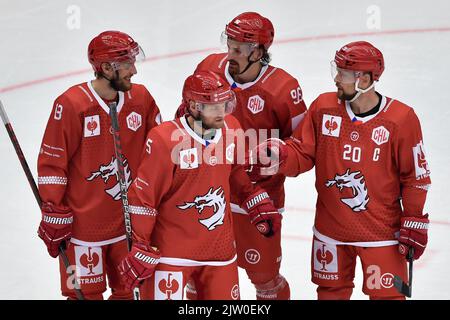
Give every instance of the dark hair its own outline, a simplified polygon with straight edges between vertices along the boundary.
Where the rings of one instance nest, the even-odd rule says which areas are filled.
[[[261,64],[264,65],[264,66],[269,64],[271,60],[271,54],[265,49],[263,45],[260,45],[259,48],[263,50],[263,55],[261,59],[260,60]]]

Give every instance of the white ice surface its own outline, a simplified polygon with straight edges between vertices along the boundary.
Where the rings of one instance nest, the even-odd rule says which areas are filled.
[[[329,62],[337,49],[347,42],[364,39],[373,43],[384,52],[386,69],[376,89],[382,93],[400,100],[413,107],[421,120],[428,160],[432,170],[433,187],[429,193],[426,210],[431,216],[430,240],[426,253],[415,265],[414,299],[450,299],[450,283],[447,268],[450,263],[449,244],[450,221],[448,214],[450,199],[446,192],[449,182],[449,126],[450,122],[448,84],[450,48],[450,3],[446,1],[309,1],[199,1],[66,1],[14,1],[0,0],[0,18],[1,60],[0,95],[34,175],[36,176],[36,161],[43,133],[54,99],[70,86],[94,78],[86,57],[87,45],[92,37],[107,29],[122,30],[132,35],[141,45],[151,59],[139,66],[134,81],[145,84],[155,98],[165,119],[170,119],[179,103],[183,80],[208,53],[219,47],[219,37],[226,23],[242,11],[257,11],[271,19],[276,29],[276,41],[272,47],[273,65],[283,68],[300,80],[308,106],[320,92],[335,90],[329,71]],[[50,258],[35,233],[41,216],[6,132],[3,128],[0,132],[0,299],[61,299],[57,261]],[[315,287],[310,281],[310,251],[315,201],[314,175],[310,172],[298,178],[288,180],[286,186],[287,209],[284,218],[283,255],[282,272],[290,282],[293,299],[315,299]],[[71,31],[67,24],[70,14],[66,11],[71,4],[80,8],[80,28]],[[367,22],[371,15],[367,11],[374,4],[380,9],[380,29],[368,29]],[[243,299],[254,299],[254,289],[241,271],[241,294]],[[367,299],[361,292],[362,274],[358,264],[353,299]],[[14,89],[10,88],[33,80],[37,83]],[[440,31],[419,32],[420,29],[447,28]],[[39,80],[64,74],[60,79],[45,81]],[[68,72],[87,70],[71,77]],[[404,30],[399,33],[388,33],[392,30]],[[198,53],[188,53],[197,50],[204,50]]]

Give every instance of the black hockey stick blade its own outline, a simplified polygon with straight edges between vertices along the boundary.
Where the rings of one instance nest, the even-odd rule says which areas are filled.
[[[395,275],[394,278],[394,286],[397,290],[400,293],[404,295],[409,298],[411,297],[411,287],[407,284],[397,275]]]
[[[397,275],[394,276],[394,286],[397,290],[400,293],[404,295],[409,298],[411,298],[412,294],[412,278],[413,272],[414,248],[410,247],[407,257],[408,263],[408,267],[409,279],[408,284],[406,283]]]

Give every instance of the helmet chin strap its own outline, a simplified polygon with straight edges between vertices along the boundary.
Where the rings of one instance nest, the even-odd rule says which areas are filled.
[[[247,66],[246,66],[242,72],[238,73],[240,75],[244,73],[255,63],[259,61],[259,60],[255,61],[251,61],[250,58],[250,57],[253,53],[253,50],[250,55],[249,55],[247,60],[248,60]]]
[[[120,89],[115,85],[114,80],[118,78],[119,77],[119,73],[118,70],[115,70],[115,78],[111,79],[107,78],[101,71],[100,76],[108,81],[111,88],[116,91],[120,91]]]
[[[367,92],[373,88],[374,88],[375,84],[376,81],[373,81],[373,82],[368,88],[364,89],[359,88],[359,78],[358,78],[355,84],[355,89],[357,92],[355,96],[350,100],[348,101],[351,103],[357,100],[362,93],[366,93]]]

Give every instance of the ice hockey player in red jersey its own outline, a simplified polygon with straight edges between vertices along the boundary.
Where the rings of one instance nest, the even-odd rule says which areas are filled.
[[[423,213],[427,192],[431,184],[429,167],[426,160],[420,123],[413,109],[400,101],[381,95],[374,87],[384,70],[383,53],[368,42],[360,41],[347,44],[337,51],[332,62],[332,74],[338,92],[322,93],[311,105],[304,120],[292,137],[284,142],[274,140],[261,144],[255,153],[264,159],[268,149],[273,160],[270,165],[260,167],[260,173],[270,174],[278,170],[290,177],[307,171],[315,166],[317,198],[311,265],[313,281],[317,286],[318,299],[349,299],[352,293],[356,259],[360,258],[364,276],[363,292],[372,299],[405,299],[394,287],[393,275],[398,275],[407,282],[406,255],[411,251],[415,260],[421,256],[427,245],[428,214]]]
[[[235,106],[235,95],[228,84],[212,72],[198,72],[186,79],[183,89],[183,100],[189,110],[185,116],[163,123],[149,133],[141,165],[129,193],[130,210],[133,229],[133,249],[120,266],[124,281],[130,289],[139,286],[142,299],[167,299],[176,300],[183,299],[185,285],[188,279],[193,279],[200,299],[240,299],[239,291],[235,241],[230,204],[230,184],[239,190],[239,204],[247,208],[254,229],[268,236],[279,233],[282,218],[263,189],[253,186],[242,165],[236,163],[240,125],[231,114]]]
[[[290,136],[293,131],[303,119],[306,107],[302,97],[302,91],[298,81],[284,70],[270,65],[271,58],[268,51],[274,39],[274,28],[270,20],[254,12],[246,12],[239,15],[226,25],[225,30],[222,35],[222,44],[227,47],[227,53],[213,54],[204,59],[197,67],[197,71],[209,70],[215,73],[230,84],[236,94],[237,100],[237,107],[233,114],[250,137],[249,141],[263,142],[267,137],[285,138]],[[236,235],[238,258],[238,265],[245,269],[249,278],[256,288],[256,298],[260,300],[282,300],[290,298],[289,284],[279,272],[282,254],[281,249],[281,234],[268,238],[263,238],[251,225],[245,208],[240,207],[237,198],[239,190],[232,186],[231,208],[234,214],[234,230]],[[282,174],[267,178],[263,181],[259,181],[257,185],[267,190],[279,211],[283,213],[285,200],[284,185],[285,178]],[[195,299],[195,290],[190,284],[187,289],[193,293],[190,297]],[[178,116],[184,112],[182,106],[178,111]],[[252,149],[252,143],[248,142],[248,148]]]
[[[74,85],[56,99],[44,135],[38,160],[38,179],[39,191],[43,201],[41,221],[37,235],[47,244],[49,254],[53,257],[57,257],[60,244],[65,242],[67,248],[66,252],[71,265],[75,266],[77,279],[85,299],[103,299],[102,293],[106,290],[107,277],[112,292],[111,299],[132,299],[131,293],[121,284],[117,266],[127,253],[124,220],[109,110],[109,103],[116,102],[125,162],[125,173],[128,186],[130,185],[138,167],[147,132],[161,122],[159,110],[153,98],[144,86],[131,83],[131,79],[136,73],[135,61],[143,58],[143,50],[129,35],[116,31],[106,31],[93,38],[88,47],[88,58],[95,72],[96,78],[91,81]],[[73,279],[68,279],[64,265],[60,260],[62,294],[70,299],[76,299],[72,284]]]

